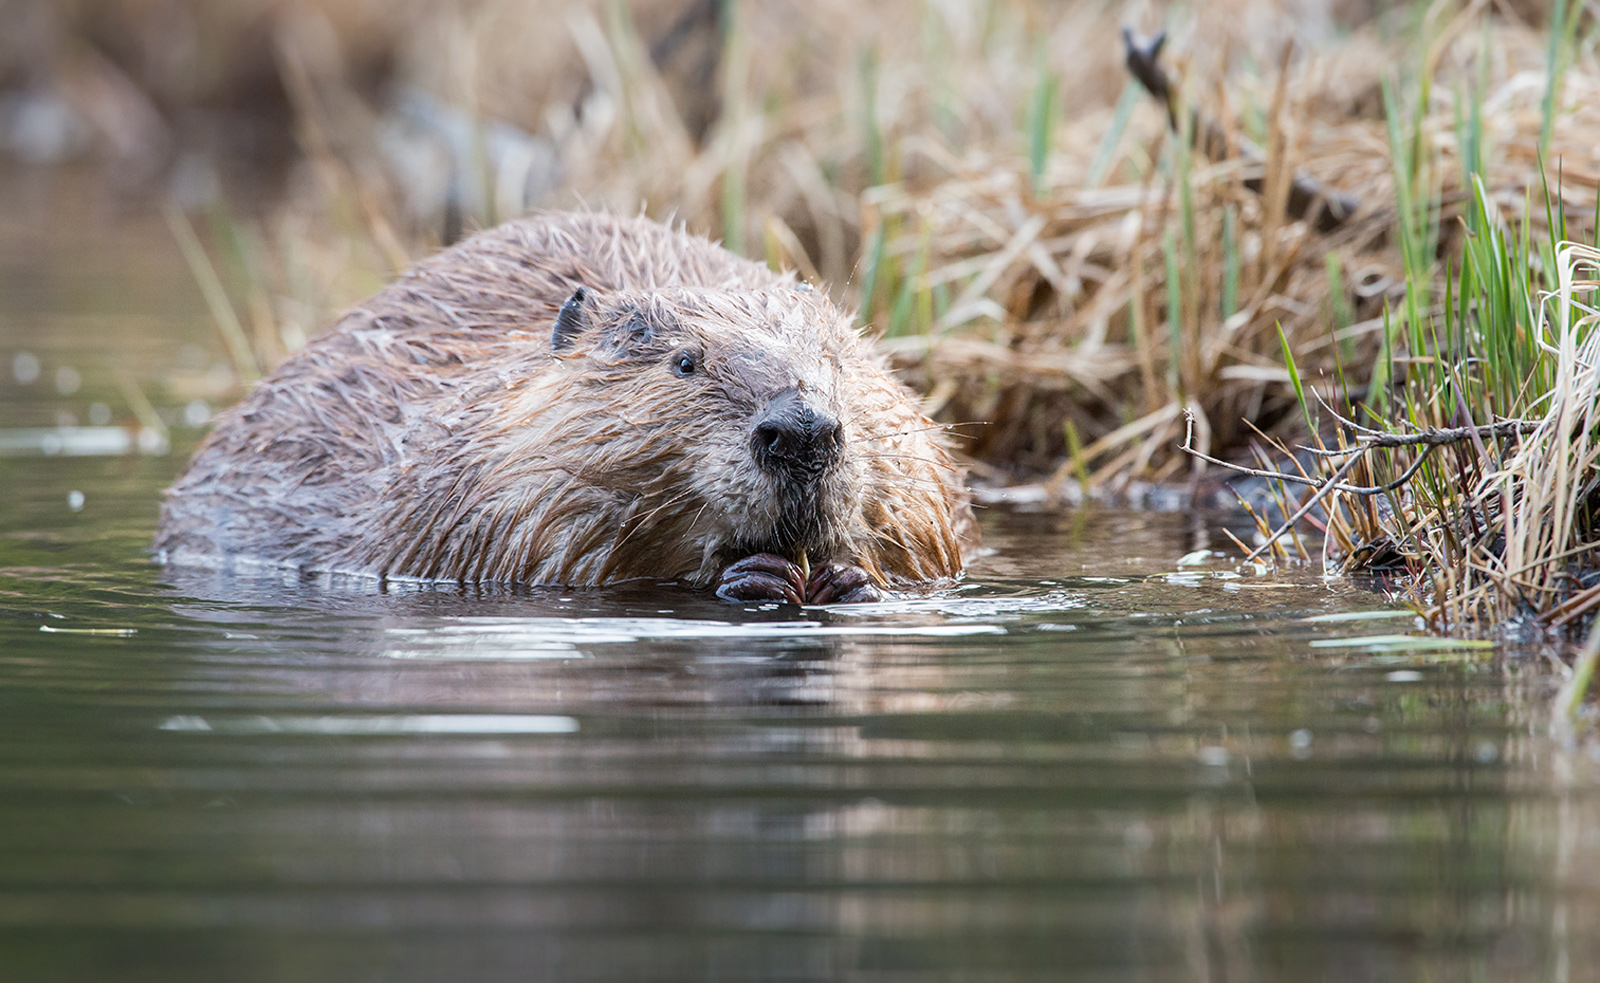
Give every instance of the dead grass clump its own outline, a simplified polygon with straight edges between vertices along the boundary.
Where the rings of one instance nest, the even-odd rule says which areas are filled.
[[[722,5],[724,21],[680,3],[677,18],[615,5],[553,3],[541,9],[564,27],[566,57],[506,64],[529,15],[494,0],[467,7],[439,5],[418,18],[418,37],[445,38],[432,63],[402,42],[404,77],[432,101],[427,121],[396,137],[395,111],[365,103],[342,81],[337,34],[314,5],[286,18],[273,36],[306,160],[290,180],[291,195],[259,239],[279,243],[274,295],[346,300],[454,227],[445,212],[465,211],[465,224],[491,224],[534,204],[589,206],[675,217],[735,248],[828,282],[890,345],[901,365],[948,420],[981,420],[972,451],[1014,474],[1050,474],[1068,449],[1070,433],[1097,475],[1176,475],[1182,463],[1172,451],[1183,406],[1197,408],[1217,446],[1234,446],[1245,432],[1239,420],[1273,424],[1293,405],[1280,358],[1277,324],[1296,343],[1328,345],[1323,320],[1340,318],[1338,342],[1353,353],[1400,272],[1379,217],[1330,240],[1286,215],[1277,193],[1308,158],[1328,180],[1386,191],[1383,153],[1371,145],[1376,124],[1330,111],[1330,122],[1306,115],[1314,105],[1349,106],[1341,74],[1298,48],[1284,64],[1262,73],[1235,66],[1276,63],[1298,25],[1283,5],[1267,0],[1208,6],[1179,28],[1189,65],[1187,97],[1266,149],[1260,160],[1210,162],[1165,132],[1162,113],[1130,88],[1119,47],[1119,12],[1084,4],[1047,12],[1022,2],[927,5],[904,2]],[[504,113],[523,126],[522,159],[545,159],[544,172],[507,181],[504,158],[487,137],[490,117]],[[704,40],[664,44],[680,28],[689,35],[723,31],[715,64],[709,70]],[[515,90],[544,93],[537,115],[507,94]],[[1307,88],[1307,79],[1342,79],[1334,94]],[[288,253],[319,254],[322,264],[298,264]],[[437,167],[396,166],[396,161],[438,160]],[[452,128],[478,139],[440,140]],[[1329,291],[1329,269],[1349,290]],[[587,78],[575,91],[556,79]]]
[[[1186,104],[1204,103],[1234,147],[1253,135],[1258,155],[1210,162],[1135,109],[1125,133],[1101,117],[1066,122],[1054,156],[1032,189],[1023,160],[985,160],[931,185],[876,189],[864,195],[864,216],[883,230],[903,289],[932,295],[917,304],[881,291],[861,302],[949,418],[989,420],[974,446],[983,458],[1041,471],[1063,460],[1055,475],[1086,474],[1096,481],[1136,474],[1175,477],[1184,462],[1172,452],[1191,413],[1201,449],[1238,448],[1255,430],[1299,421],[1284,355],[1287,347],[1305,378],[1328,395],[1363,397],[1373,367],[1407,348],[1406,324],[1432,314],[1446,263],[1459,253],[1459,222],[1469,174],[1481,175],[1508,220],[1547,224],[1543,209],[1523,209],[1540,157],[1548,39],[1530,28],[1464,15],[1419,27],[1426,43],[1407,76],[1391,73],[1400,49],[1366,34],[1333,51],[1285,55],[1273,72],[1237,73],[1208,93],[1190,66]],[[1593,184],[1588,165],[1600,128],[1587,99],[1597,75],[1571,68],[1547,153],[1582,172],[1562,181],[1562,219],[1575,228],[1591,225]],[[1285,212],[1297,174],[1358,199],[1356,216],[1326,234]],[[1100,184],[1106,175],[1138,177],[1138,183]]]
[[[1290,473],[1254,471],[1312,491],[1283,503],[1290,520],[1269,531],[1260,550],[1284,550],[1282,538],[1302,517],[1323,516],[1325,563],[1338,569],[1403,569],[1414,599],[1437,629],[1477,631],[1525,623],[1541,628],[1578,625],[1600,608],[1600,356],[1594,330],[1600,261],[1594,218],[1600,211],[1590,144],[1600,121],[1591,110],[1600,88],[1594,67],[1561,54],[1570,38],[1557,17],[1550,26],[1540,75],[1530,37],[1512,48],[1450,22],[1409,100],[1393,86],[1383,92],[1394,179],[1390,223],[1404,270],[1398,302],[1385,311],[1370,372],[1345,371],[1333,386],[1308,371],[1304,348],[1285,353],[1307,419],[1324,421],[1323,436],[1301,451]],[[1479,60],[1449,118],[1434,109],[1436,93],[1472,65],[1459,49],[1474,40]],[[1494,177],[1511,174],[1529,182],[1519,193]]]
[[[1568,241],[1552,241],[1544,273],[1532,272],[1530,287],[1507,306],[1493,295],[1505,285],[1484,276],[1484,260],[1528,278],[1530,250],[1527,240],[1485,233],[1477,255],[1469,254],[1450,304],[1450,321],[1438,325],[1435,351],[1454,355],[1417,368],[1402,385],[1403,424],[1379,430],[1342,421],[1351,439],[1330,457],[1345,473],[1315,483],[1326,494],[1327,529],[1345,570],[1384,564],[1409,571],[1413,596],[1435,628],[1476,630],[1528,620],[1555,628],[1584,623],[1600,606],[1600,334],[1593,329],[1600,320],[1600,248]]]
[[[1581,624],[1600,608],[1600,331],[1600,248],[1556,239],[1542,259],[1539,245],[1481,224],[1492,214],[1482,194],[1470,216],[1479,230],[1445,302],[1446,313],[1429,328],[1429,357],[1410,359],[1410,371],[1396,388],[1398,422],[1367,425],[1334,414],[1339,436],[1336,446],[1314,449],[1323,466],[1286,475],[1258,469],[1252,473],[1315,489],[1292,506],[1295,514],[1256,551],[1283,547],[1277,539],[1314,508],[1324,516],[1329,565],[1346,570],[1384,568],[1405,570],[1413,599],[1436,629],[1476,631],[1526,622],[1556,628]],[[1497,279],[1496,267],[1512,276]]]
[[[1087,477],[1092,484],[1182,476],[1194,462],[1175,451],[1192,413],[1199,447],[1237,455],[1256,430],[1290,433],[1301,418],[1285,351],[1314,391],[1383,403],[1395,377],[1387,357],[1412,358],[1411,331],[1438,310],[1446,261],[1462,249],[1458,220],[1473,173],[1508,220],[1545,224],[1543,209],[1523,209],[1540,158],[1561,160],[1564,221],[1585,224],[1600,171],[1595,65],[1565,33],[1498,16],[1495,4],[1412,6],[1363,23],[1279,0],[1229,0],[1172,16],[1166,62],[1177,81],[1175,122],[1127,76],[1119,38],[1123,20],[1153,28],[1152,11],[1085,4],[1046,8],[1023,2],[751,3],[667,0],[634,6],[576,0],[419,3],[396,30],[387,102],[369,97],[338,48],[349,43],[331,2],[283,5],[272,45],[305,152],[274,215],[242,226],[239,264],[257,277],[243,306],[265,312],[257,337],[291,343],[459,228],[491,224],[536,205],[648,211],[825,282],[875,330],[942,420],[969,423],[970,451],[1008,477]],[[1292,191],[1303,177],[1360,202],[1355,214],[1330,229],[1294,211]]]

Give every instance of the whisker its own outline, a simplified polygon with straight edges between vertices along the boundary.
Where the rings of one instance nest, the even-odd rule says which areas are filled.
[[[863,452],[860,457],[867,460],[912,461],[925,464],[929,466],[947,471],[954,475],[962,474],[963,468],[958,464],[953,462],[932,460],[914,455],[898,454],[883,452]]]
[[[639,516],[632,520],[632,525],[622,537],[615,541],[613,549],[620,547],[645,525],[649,520],[662,511],[687,499],[693,494],[692,490],[686,490],[662,503],[647,513]]]
[[[874,441],[891,439],[897,437],[934,431],[938,431],[950,433],[955,432],[957,427],[980,426],[987,425],[988,421],[975,420],[946,424],[936,424],[929,426],[879,434],[866,434],[852,439],[858,441]]]
[[[886,487],[913,487],[921,490],[936,491],[944,491],[953,490],[950,484],[929,479],[923,479],[905,475],[894,475],[895,482],[884,482]]]
[[[874,471],[871,477],[885,479],[899,479],[919,481],[941,486],[953,486],[959,484],[954,474],[943,476],[936,475],[929,476],[896,469],[897,470]]]

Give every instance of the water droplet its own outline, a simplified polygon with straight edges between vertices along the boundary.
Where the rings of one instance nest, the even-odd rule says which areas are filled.
[[[165,434],[153,428],[141,428],[138,434],[137,442],[140,452],[155,455],[165,454],[168,448],[168,444]]]
[[[104,403],[97,402],[89,404],[88,415],[90,423],[96,426],[104,426],[109,424],[112,416],[110,407]]]
[[[71,366],[60,366],[54,374],[54,384],[57,391],[60,395],[69,396],[75,393],[82,387],[82,374],[75,368]]]
[[[183,344],[177,351],[176,360],[179,367],[184,370],[194,372],[202,371],[209,365],[211,360],[210,355],[205,349],[193,344]]]
[[[212,731],[210,724],[201,716],[177,715],[168,718],[159,725],[159,729],[170,731]]]
[[[42,370],[40,359],[30,352],[25,351],[15,354],[12,363],[12,370],[14,378],[20,385],[30,385],[39,378]]]
[[[1138,852],[1146,850],[1152,846],[1156,837],[1150,825],[1142,821],[1133,821],[1123,831],[1125,847],[1131,851]]]
[[[201,427],[210,422],[212,411],[208,403],[200,399],[195,399],[186,404],[183,416],[185,424],[191,427]]]

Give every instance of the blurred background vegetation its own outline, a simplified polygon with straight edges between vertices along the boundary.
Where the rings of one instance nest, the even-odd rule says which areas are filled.
[[[1381,346],[1383,308],[1400,303],[1408,276],[1399,230],[1408,221],[1447,255],[1468,173],[1483,173],[1492,199],[1521,214],[1541,155],[1559,161],[1576,222],[1589,223],[1599,167],[1592,46],[1576,12],[1555,39],[1543,4],[1253,0],[1190,4],[941,0],[638,0],[5,0],[0,5],[0,141],[14,158],[37,165],[91,160],[121,193],[175,200],[195,219],[245,339],[231,344],[242,378],[252,377],[413,260],[459,234],[540,207],[645,210],[825,284],[877,333],[938,417],[967,427],[970,452],[1003,479],[1080,476],[1093,484],[1179,476],[1193,464],[1175,451],[1185,407],[1197,413],[1201,446],[1227,451],[1297,415],[1277,327],[1310,373],[1371,364]],[[1124,69],[1121,27],[1171,33],[1163,56],[1180,85],[1175,98],[1225,133],[1235,151],[1214,161],[1181,138]],[[1359,203],[1354,219],[1329,232],[1285,213],[1286,188],[1297,173]],[[1397,169],[1390,127],[1399,124],[1414,158]],[[1397,173],[1422,197],[1402,216]]]

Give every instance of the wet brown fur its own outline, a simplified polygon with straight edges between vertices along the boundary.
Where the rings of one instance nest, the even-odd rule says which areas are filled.
[[[959,474],[930,422],[826,297],[697,237],[649,221],[592,214],[543,214],[494,228],[425,261],[286,361],[242,403],[222,415],[165,502],[155,547],[166,562],[219,566],[256,560],[306,569],[473,582],[586,585],[649,577],[709,585],[728,564],[758,551],[861,566],[882,586],[937,584],[959,575],[974,528]],[[753,421],[776,393],[796,390],[843,422],[843,460],[802,498],[758,467],[749,448]],[[558,310],[580,285],[588,289],[588,329],[556,352],[550,341]],[[686,349],[698,359],[694,375],[678,377],[669,362]]]

